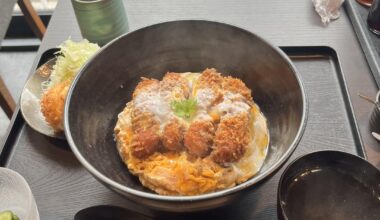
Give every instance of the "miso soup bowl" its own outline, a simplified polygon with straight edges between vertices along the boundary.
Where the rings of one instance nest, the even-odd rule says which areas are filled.
[[[203,210],[225,205],[244,194],[243,191],[254,188],[253,186],[272,174],[284,163],[294,150],[301,137],[306,122],[306,100],[301,81],[291,61],[279,48],[272,45],[256,34],[237,27],[221,23],[197,20],[167,22],[150,26],[132,32],[118,38],[106,45],[88,62],[84,65],[75,79],[66,99],[64,122],[65,134],[73,152],[85,168],[99,181],[114,191],[135,202],[154,209],[176,212]],[[194,196],[169,196],[159,195],[142,186],[136,177],[130,173],[119,157],[113,135],[113,130],[117,120],[117,116],[131,99],[131,95],[141,77],[161,79],[166,72],[199,72],[209,67],[215,67],[219,72],[240,78],[252,90],[253,98],[267,118],[270,132],[270,144],[267,157],[260,171],[246,182],[231,188],[211,193]]]

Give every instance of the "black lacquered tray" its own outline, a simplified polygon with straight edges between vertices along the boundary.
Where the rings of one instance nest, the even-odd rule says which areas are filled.
[[[277,212],[276,203],[278,182],[284,166],[273,175],[246,193],[244,197],[239,198],[235,203],[229,206],[203,212],[194,213],[174,214],[158,212],[144,208],[125,199],[106,188],[94,179],[80,164],[70,150],[66,142],[52,139],[39,134],[26,125],[19,111],[13,118],[11,127],[4,143],[1,147],[2,151],[0,157],[0,164],[18,171],[28,181],[35,196],[41,219],[72,219],[79,210],[92,206],[101,205],[113,205],[136,211],[158,219],[273,219],[277,219]],[[302,155],[319,150],[340,150],[364,157],[365,154],[352,109],[344,78],[336,52],[330,47],[282,47],[295,64],[303,82],[308,102],[308,117],[306,129],[298,146],[287,163]],[[52,56],[53,50],[49,50],[41,57],[41,62]]]
[[[374,34],[369,30],[366,22],[369,10],[369,7],[364,6],[360,4],[355,0],[346,0],[345,7],[358,38],[370,68],[378,87],[380,88],[380,37]]]

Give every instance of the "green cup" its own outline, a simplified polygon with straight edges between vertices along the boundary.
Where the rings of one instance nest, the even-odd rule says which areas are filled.
[[[81,32],[82,36],[90,41],[90,42],[97,43],[101,46],[107,43],[117,37],[127,32],[129,28],[125,9],[122,0],[71,0],[74,10]]]

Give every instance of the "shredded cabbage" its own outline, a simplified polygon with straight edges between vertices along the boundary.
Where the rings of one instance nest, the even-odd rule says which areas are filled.
[[[55,53],[58,54],[57,59],[50,76],[49,80],[43,83],[43,88],[47,89],[58,84],[63,82],[69,79],[72,80],[82,66],[91,56],[97,52],[100,47],[96,44],[92,43],[85,39],[79,42],[75,42],[69,39],[62,43],[59,47],[61,50]]]

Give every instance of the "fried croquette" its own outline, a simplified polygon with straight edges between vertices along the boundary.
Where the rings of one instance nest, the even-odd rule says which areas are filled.
[[[45,118],[45,121],[53,128],[55,132],[61,132],[63,129],[63,119],[64,105],[68,90],[73,80],[78,73],[80,69],[90,57],[96,53],[100,47],[96,44],[92,43],[85,39],[79,42],[75,42],[69,39],[58,45],[59,51],[55,53],[54,65],[50,65],[49,62],[43,65],[38,73],[38,74],[47,79],[40,84],[44,91],[40,100],[41,112]]]
[[[41,105],[41,111],[49,125],[53,128],[55,132],[59,132],[63,131],[63,116],[64,106],[66,98],[70,86],[70,82],[71,81],[67,80],[63,82],[54,86],[49,89],[42,95],[40,103]]]

